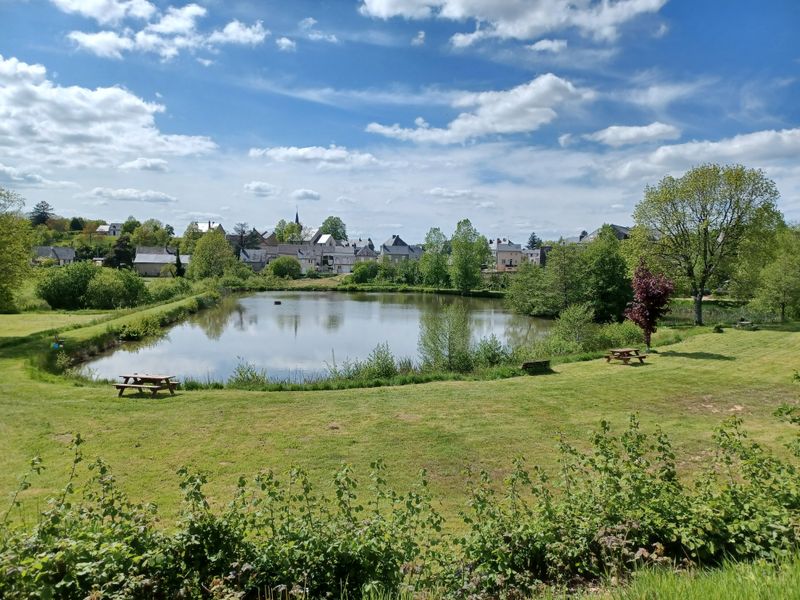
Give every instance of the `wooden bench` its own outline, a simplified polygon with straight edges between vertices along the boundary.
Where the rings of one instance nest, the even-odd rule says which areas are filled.
[[[121,397],[126,389],[136,389],[140,391],[150,391],[154,397],[158,391],[165,388],[159,385],[139,384],[134,384],[118,383],[114,386],[119,390],[118,397]]]
[[[625,355],[621,356],[612,354],[607,354],[605,357],[607,362],[609,362],[613,359],[619,360],[628,365],[630,361],[637,358],[642,365],[648,356],[648,354],[641,354]]]
[[[538,360],[536,361],[532,361],[524,362],[521,366],[521,368],[526,374],[531,375],[551,373],[550,360]]]

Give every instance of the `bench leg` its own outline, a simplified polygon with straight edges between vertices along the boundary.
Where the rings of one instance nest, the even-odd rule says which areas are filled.
[[[122,397],[123,393],[125,389],[126,388],[120,388],[118,393],[118,397]]]

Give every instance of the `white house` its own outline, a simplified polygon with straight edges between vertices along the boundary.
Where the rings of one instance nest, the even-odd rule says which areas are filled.
[[[120,236],[122,229],[122,223],[110,223],[106,225],[102,225],[98,226],[95,232],[96,234],[106,236]]]

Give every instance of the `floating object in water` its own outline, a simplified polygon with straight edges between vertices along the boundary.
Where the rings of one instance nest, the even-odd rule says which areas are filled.
[[[276,305],[281,305],[282,303],[281,301],[277,300],[275,300],[274,303]]]

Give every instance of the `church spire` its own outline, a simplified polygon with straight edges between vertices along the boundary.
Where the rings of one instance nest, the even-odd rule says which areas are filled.
[[[296,208],[295,223],[299,225],[300,224],[299,215],[299,211],[296,206]]]

